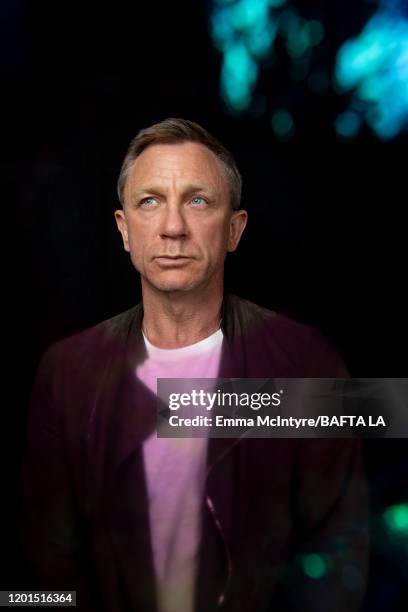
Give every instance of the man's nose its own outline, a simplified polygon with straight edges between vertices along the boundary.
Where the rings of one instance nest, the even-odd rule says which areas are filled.
[[[187,235],[187,225],[182,208],[176,203],[168,203],[164,208],[162,221],[160,231],[161,238],[185,238]]]

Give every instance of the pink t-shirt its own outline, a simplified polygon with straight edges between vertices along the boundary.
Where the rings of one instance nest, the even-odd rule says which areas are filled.
[[[158,438],[154,432],[143,444],[144,461],[148,492],[150,525],[157,585],[159,612],[194,612],[194,591],[201,531],[201,510],[206,468],[207,438]],[[143,334],[148,357],[136,370],[137,377],[151,390],[157,394],[157,378],[214,378],[218,376],[223,336],[220,328],[214,334],[195,344],[177,349],[161,349],[152,345]]]

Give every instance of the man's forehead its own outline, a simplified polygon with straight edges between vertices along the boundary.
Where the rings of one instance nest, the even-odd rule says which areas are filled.
[[[165,180],[173,177],[183,179],[214,183],[218,184],[225,181],[225,174],[220,162],[210,149],[199,143],[187,142],[172,144],[153,144],[146,148],[136,159],[130,171],[130,182],[134,184],[147,179],[152,180]]]

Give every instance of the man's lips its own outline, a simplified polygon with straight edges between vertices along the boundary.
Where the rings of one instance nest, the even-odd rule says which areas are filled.
[[[169,255],[161,255],[154,258],[160,266],[165,267],[175,267],[184,265],[194,258],[187,256],[175,255],[177,256]]]

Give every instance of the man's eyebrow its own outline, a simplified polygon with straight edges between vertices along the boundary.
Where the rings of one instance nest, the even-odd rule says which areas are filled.
[[[160,196],[162,195],[162,191],[158,188],[150,187],[142,187],[135,190],[132,190],[130,194],[130,198],[133,200],[137,200],[140,196],[148,194],[156,195]]]
[[[212,195],[214,190],[209,186],[208,185],[196,184],[188,184],[183,191],[183,195],[185,196],[193,193],[200,192],[204,192]]]
[[[182,197],[185,197],[194,193],[201,192],[206,193],[210,195],[214,195],[214,190],[207,185],[196,183],[198,184],[190,184],[186,185],[182,192]],[[152,185],[148,186],[140,187],[132,192],[130,196],[134,199],[144,194],[151,194],[160,196],[164,195],[162,187]]]

